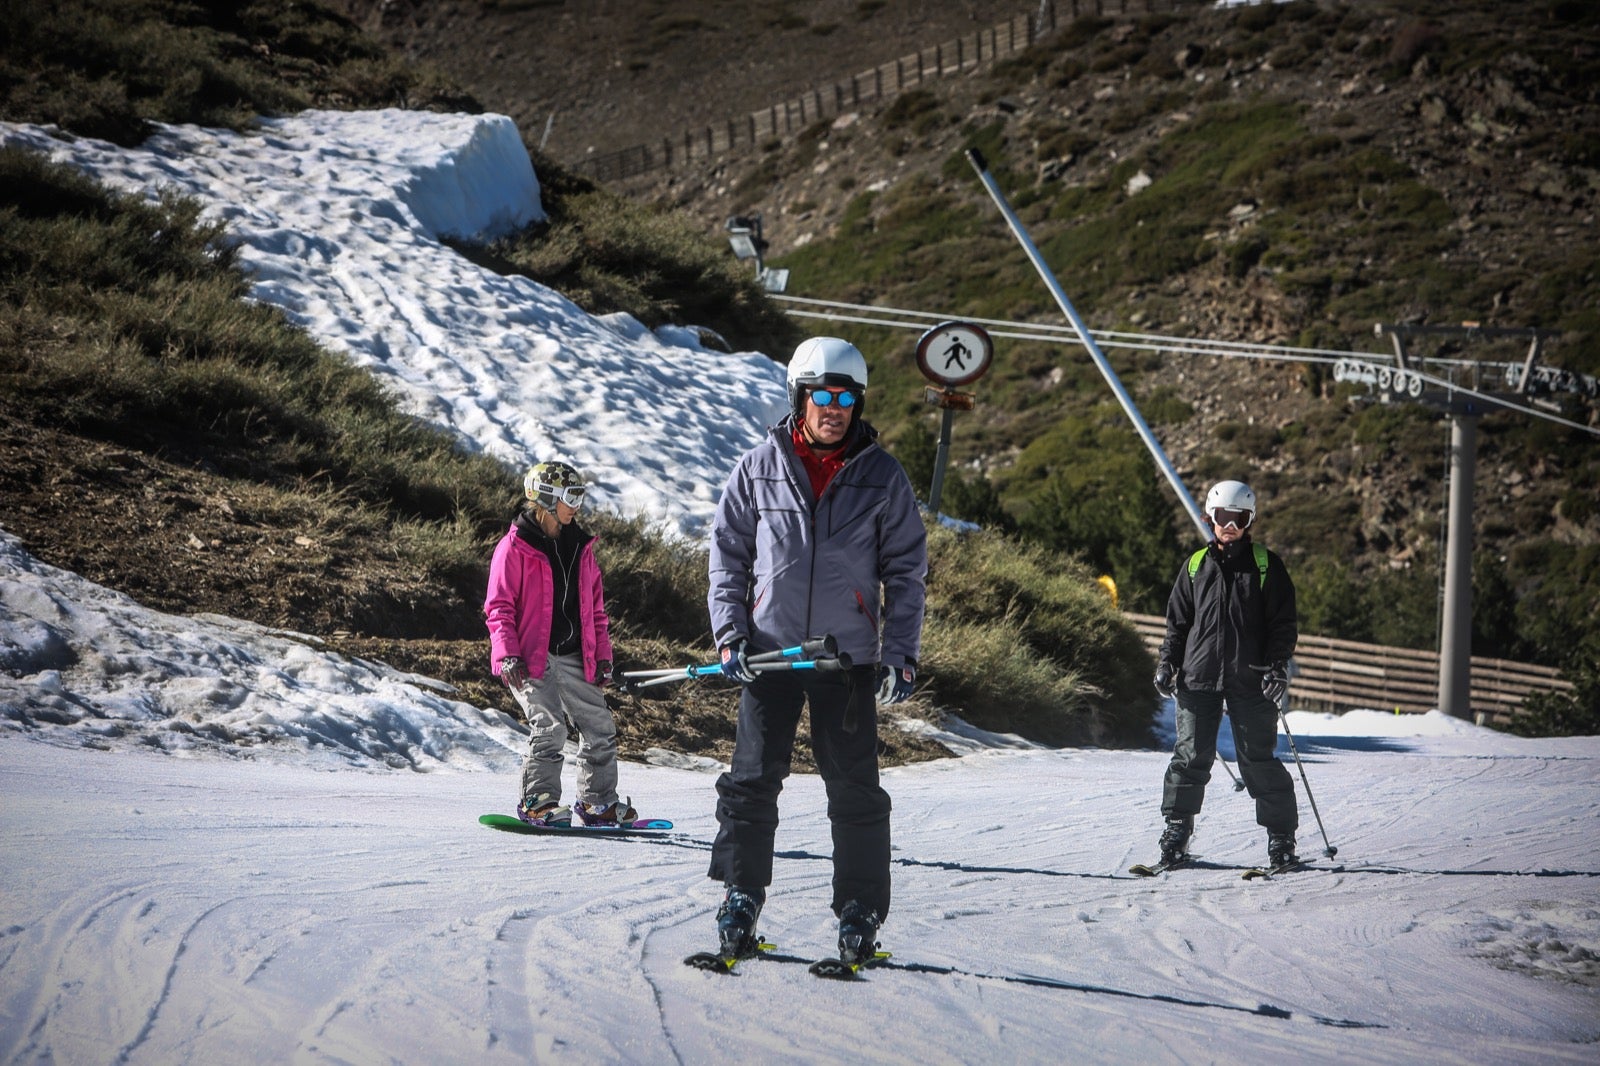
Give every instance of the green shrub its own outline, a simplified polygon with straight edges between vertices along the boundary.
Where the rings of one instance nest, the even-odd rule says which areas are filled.
[[[1535,693],[1525,698],[1522,706],[1506,728],[1508,732],[1531,737],[1556,736],[1600,736],[1600,657],[1591,657],[1562,672],[1562,678],[1574,686],[1572,690]]]
[[[1147,745],[1156,698],[1146,691],[1152,664],[1139,636],[1112,605],[1090,570],[1077,562],[997,533],[957,534],[937,526],[930,530],[930,572],[923,660],[933,698],[985,729],[1018,733],[1047,744]]]
[[[6,33],[0,40],[0,112],[10,121],[56,124],[75,133],[131,146],[146,137],[152,121],[243,128],[258,114],[283,114],[314,106],[354,109],[391,106],[458,111],[480,111],[475,101],[429,65],[393,57],[346,18],[320,3],[284,4],[266,0],[200,5],[174,0],[14,0],[6,8]]]

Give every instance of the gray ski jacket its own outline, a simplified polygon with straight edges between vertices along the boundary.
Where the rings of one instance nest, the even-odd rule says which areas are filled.
[[[752,654],[795,646],[805,639],[831,634],[858,666],[878,661],[895,668],[918,659],[924,614],[927,564],[926,532],[912,488],[900,464],[876,443],[876,431],[864,423],[845,463],[817,500],[813,500],[811,482],[792,442],[793,416],[769,430],[769,437],[742,457],[723,489],[711,531],[708,605],[712,632],[719,647],[740,636],[749,638]]]

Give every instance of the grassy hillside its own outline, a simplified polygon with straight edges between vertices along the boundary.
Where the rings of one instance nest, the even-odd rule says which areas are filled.
[[[220,612],[317,636],[339,648],[449,680],[480,705],[509,704],[490,678],[479,612],[489,552],[519,496],[519,472],[463,450],[404,415],[375,379],[315,345],[274,310],[242,300],[247,285],[219,228],[200,222],[193,203],[114,196],[80,176],[18,150],[0,152],[0,523],[38,556],[172,612]],[[17,34],[0,49],[0,116],[136,141],[145,121],[246,123],[250,113],[312,101],[356,107],[399,103],[428,78],[394,64],[394,78],[358,94],[341,72],[346,62],[390,64],[342,18],[312,5],[242,5],[223,14],[179,3],[23,5]],[[935,533],[941,580],[931,590],[924,693],[907,710],[925,714],[933,701],[957,703],[981,723],[1058,743],[1141,744],[1153,706],[1147,655],[1083,568],[990,536],[964,538]],[[470,255],[559,284],[595,310],[625,309],[656,323],[688,315],[742,341],[792,344],[794,329],[746,278],[681,221],[589,187],[548,164],[541,167],[550,224]],[[601,535],[622,667],[709,660],[704,621],[705,559],[634,524],[586,514]],[[658,702],[616,698],[624,749],[634,755],[653,745],[726,756],[732,734],[732,691],[709,684],[679,687]],[[937,749],[889,727],[884,733],[889,762],[931,757]],[[174,89],[181,70],[201,70],[204,92]],[[72,49],[49,49],[55,35],[75,33]],[[437,103],[462,99],[440,81]],[[83,97],[90,80],[103,107]]]

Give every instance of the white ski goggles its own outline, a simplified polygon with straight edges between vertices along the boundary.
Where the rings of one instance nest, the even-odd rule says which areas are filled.
[[[563,487],[546,484],[539,484],[534,487],[541,498],[548,496],[575,509],[581,506],[586,492],[585,486],[573,486]]]

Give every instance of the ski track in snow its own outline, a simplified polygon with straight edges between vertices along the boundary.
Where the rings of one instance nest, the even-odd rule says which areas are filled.
[[[1495,746],[1571,747],[1582,757],[1486,759],[1387,752],[1343,756],[1308,766],[1346,871],[1313,870],[1253,884],[1238,879],[1263,846],[1246,797],[1217,791],[1200,824],[1210,867],[1144,880],[1123,876],[1123,857],[1154,847],[1161,752],[1021,752],[892,770],[885,775],[896,805],[895,905],[882,936],[895,958],[854,985],[819,981],[791,962],[752,959],[730,977],[689,970],[680,959],[713,943],[717,888],[704,877],[713,825],[712,774],[625,763],[623,787],[678,823],[667,837],[583,840],[502,835],[474,824],[477,813],[510,806],[515,773],[321,771],[289,764],[70,749],[15,736],[0,740],[0,797],[7,868],[0,943],[0,1061],[477,1061],[692,1062],[734,1059],[782,1062],[1112,1061],[1591,1062],[1600,1027],[1593,959],[1600,935],[1600,848],[1592,838],[1599,742],[1485,741]],[[818,780],[799,776],[785,789],[776,879],[760,928],[787,956],[831,953],[829,837]]]

